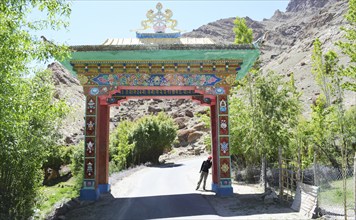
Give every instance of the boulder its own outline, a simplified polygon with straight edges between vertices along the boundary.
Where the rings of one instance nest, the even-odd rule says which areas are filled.
[[[183,104],[185,100],[183,99],[178,99],[176,102],[176,106],[178,106],[178,107],[182,105]]]
[[[171,106],[166,106],[163,108],[165,112],[170,112],[172,110]]]
[[[171,114],[172,118],[184,117],[185,115],[182,113],[178,111],[175,111]]]
[[[188,139],[189,135],[195,132],[195,130],[191,129],[186,129],[184,130],[179,130],[177,135],[181,146],[187,146],[188,144]]]
[[[174,120],[176,124],[177,124],[179,129],[185,128],[186,126],[185,122],[188,120],[184,117],[177,117],[179,118],[175,118]]]
[[[201,109],[200,109],[196,112],[199,114],[207,114],[208,110],[208,108],[206,107]]]
[[[194,113],[190,110],[186,109],[188,110],[185,110],[185,115],[189,117],[194,117]]]
[[[188,134],[187,142],[188,141],[190,143],[197,141],[197,139],[198,139],[202,136],[203,136],[204,133],[203,132],[195,131],[192,133]]]
[[[192,128],[196,130],[199,131],[209,131],[210,129],[206,126],[204,122],[200,122],[202,123],[199,123]]]
[[[162,109],[156,106],[148,106],[148,112],[151,113],[157,113],[162,111]]]

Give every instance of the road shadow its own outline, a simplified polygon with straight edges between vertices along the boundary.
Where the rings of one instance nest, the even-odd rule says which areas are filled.
[[[205,215],[216,215],[216,211],[205,199],[201,194],[197,193],[189,194],[166,195],[139,197],[115,198],[109,193],[101,195],[98,201],[85,204],[68,212],[65,216],[65,219],[79,220],[84,219],[88,220],[93,219],[107,220],[116,219],[148,219],[171,218],[181,217],[186,218]]]
[[[290,204],[284,203],[274,202],[266,203],[262,198],[263,193],[249,194],[241,194],[235,193],[229,197],[220,197],[213,195],[203,195],[216,210],[218,215],[223,217],[244,216],[258,215],[265,214],[269,215],[278,214],[283,214],[298,213],[290,208]]]
[[[166,163],[157,165],[149,165],[146,167],[161,168],[171,168],[183,166],[185,164],[178,164],[171,162],[170,163]]]
[[[140,197],[115,198],[109,193],[101,195],[98,201],[85,204],[68,212],[65,219],[72,219],[79,220],[84,219],[88,220],[95,219],[148,219],[171,218],[194,218],[194,216],[207,216],[207,218],[218,217],[222,217],[247,216],[261,214],[280,214],[295,213],[293,210],[280,204],[266,204],[258,197],[262,194],[235,194],[230,197],[220,197],[213,195],[197,193]]]

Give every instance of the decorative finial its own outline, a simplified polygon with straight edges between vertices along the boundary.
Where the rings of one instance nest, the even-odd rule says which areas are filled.
[[[142,21],[141,23],[142,27],[142,29],[135,30],[138,31],[146,30],[150,28],[152,28],[153,29],[155,33],[165,33],[166,29],[169,28],[173,31],[178,32],[181,30],[175,29],[178,23],[177,20],[171,19],[172,15],[173,17],[173,13],[170,9],[166,9],[164,13],[162,11],[163,6],[162,5],[159,1],[156,6],[157,11],[156,13],[151,9],[147,11],[146,15],[147,19]]]

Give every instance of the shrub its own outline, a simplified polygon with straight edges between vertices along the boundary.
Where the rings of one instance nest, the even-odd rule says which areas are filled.
[[[159,156],[161,155],[167,150],[171,149],[171,146],[176,138],[177,127],[172,119],[164,113],[160,113],[156,116],[146,116],[134,122],[122,121],[112,135],[110,141],[110,173],[130,167],[130,166],[148,162],[154,163],[158,163]]]
[[[177,127],[174,121],[170,117],[163,113],[160,113],[156,116],[147,116],[140,119],[136,122],[134,128],[130,137],[134,145],[134,152],[133,150],[134,160],[135,164],[145,163],[147,162],[158,163],[159,156],[163,154],[164,151],[170,149],[177,135]]]
[[[133,126],[133,122],[127,121],[122,121],[118,126],[111,137],[109,150],[110,148],[110,158],[111,158],[109,171],[110,173],[114,172],[119,171],[128,167],[133,163],[131,156],[134,146],[133,144],[129,142],[129,137]]]
[[[71,162],[70,166],[72,173],[75,178],[76,182],[75,184],[75,188],[78,192],[80,190],[83,184],[84,176],[84,150],[83,148],[84,144],[85,143],[81,142],[77,145],[72,147],[72,154],[70,158]]]
[[[42,167],[44,171],[44,179],[43,184],[46,185],[51,184],[51,180],[60,177],[60,175],[59,171],[62,165],[70,164],[70,159],[72,152],[73,147],[59,146],[53,146],[49,148],[49,151],[43,164]],[[51,169],[51,172],[49,172],[49,169]]]

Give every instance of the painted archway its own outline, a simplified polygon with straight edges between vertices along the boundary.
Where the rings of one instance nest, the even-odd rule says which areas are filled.
[[[61,63],[76,76],[83,87],[86,98],[85,121],[85,137],[84,180],[79,199],[86,200],[96,200],[101,193],[110,192],[108,167],[109,157],[109,110],[111,105],[118,105],[124,100],[132,98],[140,99],[145,98],[179,98],[192,99],[210,107],[213,163],[212,188],[217,195],[224,196],[232,195],[233,191],[231,184],[231,166],[230,149],[228,96],[233,83],[245,76],[259,55],[259,49],[253,45],[217,44],[208,38],[181,38],[179,32],[169,33],[162,33],[162,29],[156,33],[137,33],[137,38],[129,39],[108,39],[101,45],[94,45],[72,46],[72,54],[71,59]]]
[[[108,192],[110,188],[108,180],[109,111],[110,105],[118,105],[121,101],[131,98],[188,98],[210,106],[211,114],[213,169],[213,189],[217,195],[232,195],[231,178],[231,168],[229,148],[229,120],[228,95],[232,84],[236,78],[242,78],[258,55],[258,50],[251,46],[220,46],[213,44],[208,44],[195,45],[195,50],[182,44],[163,49],[158,48],[154,50],[145,48],[142,44],[137,50],[126,50],[132,45],[94,46],[82,46],[72,47],[75,51],[70,62],[83,87],[86,98],[85,136],[85,176],[80,198],[84,200],[96,200],[100,193]]]

